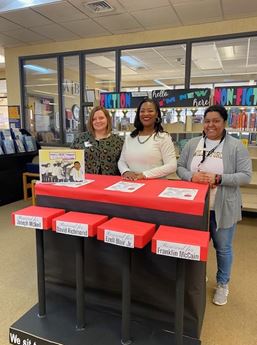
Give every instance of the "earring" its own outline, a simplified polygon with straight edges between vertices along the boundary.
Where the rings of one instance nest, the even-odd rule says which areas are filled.
[[[158,124],[161,122],[161,118],[160,117],[156,117],[155,123]]]

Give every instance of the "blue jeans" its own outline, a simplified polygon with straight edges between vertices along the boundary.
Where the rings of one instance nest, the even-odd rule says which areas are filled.
[[[231,270],[233,258],[233,251],[232,244],[235,231],[236,227],[236,224],[234,224],[229,228],[225,229],[221,228],[217,231],[215,216],[215,212],[211,210],[210,215],[210,235],[213,242],[214,247],[216,251],[217,267],[216,282],[222,284],[227,284],[230,279]]]

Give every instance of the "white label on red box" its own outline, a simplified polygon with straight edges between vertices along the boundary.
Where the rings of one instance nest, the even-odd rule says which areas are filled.
[[[126,233],[105,229],[104,234],[104,242],[119,246],[125,247],[134,248],[134,236],[135,235]]]
[[[88,224],[84,224],[71,222],[57,220],[56,223],[56,232],[69,235],[76,236],[84,237],[88,237]]]
[[[43,229],[43,217],[25,215],[21,215],[15,214],[15,224],[16,226],[27,227],[32,228]]]
[[[157,240],[156,243],[156,254],[174,257],[183,259],[190,260],[200,261],[200,247],[194,245],[186,244],[171,242]]]

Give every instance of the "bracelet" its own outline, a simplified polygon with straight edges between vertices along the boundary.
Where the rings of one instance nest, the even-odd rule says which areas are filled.
[[[215,176],[215,185],[220,185],[222,181],[222,176],[217,174]]]

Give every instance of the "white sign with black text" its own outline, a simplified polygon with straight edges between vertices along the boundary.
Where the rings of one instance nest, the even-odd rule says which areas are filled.
[[[56,232],[69,235],[76,236],[84,237],[88,237],[88,225],[86,224],[77,223],[64,221],[57,220],[56,223]]]
[[[109,230],[105,229],[104,234],[104,242],[119,246],[131,248],[134,248],[134,236],[135,235],[131,234]]]
[[[184,259],[198,261],[200,261],[200,247],[195,245],[186,244],[180,243],[170,242],[158,240],[156,242],[156,254],[174,257]]]
[[[15,224],[16,226],[32,228],[43,229],[43,217],[25,215],[21,215],[15,214]]]

